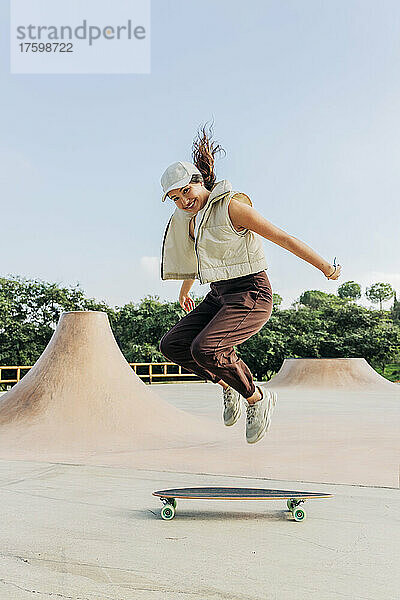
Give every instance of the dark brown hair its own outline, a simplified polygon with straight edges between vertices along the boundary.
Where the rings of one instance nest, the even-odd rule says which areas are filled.
[[[197,135],[193,142],[192,149],[192,160],[201,173],[203,182],[207,190],[212,190],[216,180],[216,176],[214,169],[215,155],[219,153],[227,154],[220,144],[212,140],[213,134],[213,123],[210,124],[207,131],[207,122],[201,127],[199,128]],[[196,183],[201,181],[200,175],[193,175],[191,182]]]

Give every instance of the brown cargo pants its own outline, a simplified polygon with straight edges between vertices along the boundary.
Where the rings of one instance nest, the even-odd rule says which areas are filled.
[[[248,367],[237,355],[233,347],[243,342],[259,331],[268,320],[272,311],[272,290],[266,271],[261,271],[250,275],[211,283],[209,292],[198,306],[184,317],[163,336],[160,342],[160,350],[168,359],[205,379],[215,383],[222,380],[236,390],[245,398],[252,396],[255,391],[255,387],[252,375]]]

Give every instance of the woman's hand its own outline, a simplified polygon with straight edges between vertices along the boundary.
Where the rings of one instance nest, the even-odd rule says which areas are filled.
[[[179,296],[179,302],[181,306],[185,311],[185,312],[189,312],[195,308],[195,303],[188,293],[186,294],[181,292]]]
[[[336,264],[336,259],[335,257],[333,265],[329,265],[323,271],[328,280],[329,279],[335,280],[339,278],[341,271],[341,266],[340,264]]]
[[[190,297],[189,292],[194,283],[195,280],[189,279],[191,280],[184,280],[182,284],[179,296],[179,302],[182,308],[187,312],[191,311],[195,308],[195,304],[192,298]]]

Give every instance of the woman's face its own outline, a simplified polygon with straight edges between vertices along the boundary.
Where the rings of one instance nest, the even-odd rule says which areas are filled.
[[[168,195],[175,203],[177,207],[187,212],[196,213],[204,207],[210,194],[210,191],[206,189],[202,183],[189,183],[184,187],[171,190]]]

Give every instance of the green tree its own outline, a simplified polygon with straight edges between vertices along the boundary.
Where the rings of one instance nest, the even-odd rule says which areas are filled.
[[[388,313],[383,313],[357,305],[353,303],[348,303],[339,310],[328,309],[321,317],[327,322],[327,337],[321,342],[320,351],[322,357],[363,357],[374,367],[381,367],[393,361],[400,346],[400,328],[394,324]]]
[[[273,293],[273,309],[278,310],[282,302],[282,297],[277,293]]]
[[[382,309],[382,302],[390,300],[395,294],[395,290],[393,288],[390,284],[386,283],[379,282],[374,284],[368,288],[366,288],[366,296],[372,303],[379,303],[381,311]]]
[[[396,291],[394,294],[394,301],[392,309],[391,307],[391,311],[392,317],[394,322],[400,325],[400,301],[397,300]]]
[[[299,310],[289,309],[274,313],[258,334],[248,340],[238,348],[238,353],[258,378],[270,378],[280,367],[285,358],[320,358],[363,357],[375,368],[383,370],[387,364],[396,362],[400,347],[400,327],[394,323],[389,313],[382,313],[342,300],[341,305],[327,304],[318,309],[300,305]]]
[[[338,296],[342,299],[347,299],[356,300],[361,298],[361,286],[357,283],[353,281],[348,281],[339,286],[338,291]]]
[[[34,363],[43,351],[53,333],[62,311],[79,310],[102,310],[112,314],[112,309],[104,303],[85,298],[84,293],[79,286],[63,287],[37,279],[31,280],[15,276],[6,278],[0,278],[0,364],[4,365],[9,364],[29,365]]]
[[[162,362],[166,360],[159,349],[159,343],[163,335],[185,314],[178,302],[161,302],[158,296],[148,295],[138,303],[129,303],[122,307],[116,309],[112,319],[112,328],[120,348],[128,362],[149,362],[138,358],[141,347],[146,356],[153,356],[151,362]]]
[[[316,309],[321,308],[324,306],[336,305],[339,306],[343,303],[335,294],[331,294],[323,292],[319,290],[310,290],[304,292],[300,297],[299,301],[300,305],[301,305]]]

